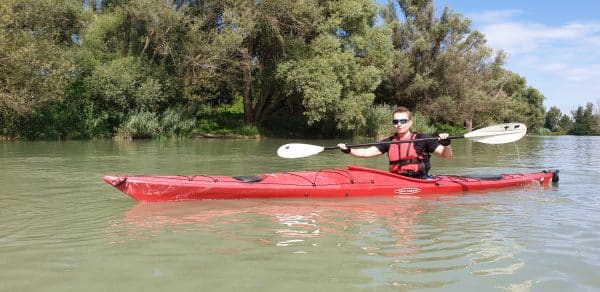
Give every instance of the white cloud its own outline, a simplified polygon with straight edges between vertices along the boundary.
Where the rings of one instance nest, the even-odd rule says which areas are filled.
[[[586,67],[571,67],[565,70],[563,75],[564,79],[571,81],[579,81],[590,80],[600,78],[600,65],[596,64],[593,64]]]
[[[558,105],[564,112],[599,98],[600,88],[600,28],[600,22],[573,22],[556,25],[527,21],[521,18],[521,11],[515,10],[500,10],[498,11],[488,11],[469,16],[474,22],[472,26],[485,34],[489,46],[497,50],[502,49],[508,53],[507,68],[527,78],[529,83],[540,90],[547,98],[546,103],[547,107]]]
[[[567,64],[559,63],[549,63],[545,65],[542,68],[549,71],[561,71],[567,68],[568,66]]]
[[[487,23],[481,27],[481,31],[485,34],[490,46],[498,49],[502,49],[512,54],[530,52],[539,48],[545,45],[551,45],[560,47],[578,45],[588,45],[599,41],[595,35],[597,24],[567,24],[559,27],[555,27],[534,23],[508,22],[498,22],[494,23]]]
[[[573,64],[555,63],[550,63],[546,64],[539,65],[539,70],[553,74],[565,80],[572,81],[582,81],[596,79],[600,79],[600,64],[578,65]]]
[[[522,10],[511,9],[507,10],[501,10],[487,11],[467,16],[475,22],[486,23],[503,22],[507,20],[511,20],[518,15],[522,14]]]

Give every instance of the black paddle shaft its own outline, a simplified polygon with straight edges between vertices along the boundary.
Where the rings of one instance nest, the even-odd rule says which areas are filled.
[[[373,146],[383,144],[396,144],[407,143],[424,141],[437,140],[440,138],[438,137],[431,137],[429,138],[412,139],[406,140],[397,141],[375,142],[370,143],[354,144],[347,144],[346,146],[349,148],[358,147]],[[450,136],[446,139],[459,139],[464,138],[464,135],[461,135],[457,136]],[[338,149],[340,148],[336,146],[332,146],[330,147],[324,147],[324,150],[331,150]]]

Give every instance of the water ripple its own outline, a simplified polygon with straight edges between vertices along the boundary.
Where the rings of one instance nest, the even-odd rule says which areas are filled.
[[[600,176],[600,147],[589,147],[598,143],[597,137],[525,137],[518,145],[490,146],[457,142],[454,161],[434,161],[439,173],[493,173],[560,168],[561,182],[545,189],[535,186],[467,195],[336,200],[271,200],[209,201],[159,204],[138,204],[101,181],[103,173],[185,174],[210,173],[245,174],[284,169],[311,169],[358,162],[353,158],[332,152],[305,160],[283,161],[272,158],[279,141],[265,141],[115,142],[24,143],[0,145],[0,251],[3,264],[0,270],[0,282],[9,291],[122,290],[132,289],[154,291],[169,286],[173,290],[263,290],[267,282],[270,290],[371,291],[434,289],[449,291],[507,290],[512,291],[597,291],[600,285],[597,275],[600,264],[600,194],[597,181]],[[361,165],[383,168],[388,166],[384,160],[360,160]],[[107,285],[105,278],[116,279]]]

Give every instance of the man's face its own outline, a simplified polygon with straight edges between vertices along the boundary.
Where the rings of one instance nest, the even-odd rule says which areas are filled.
[[[408,113],[407,113],[401,112],[403,113],[395,113],[393,116],[393,126],[395,130],[398,134],[403,134],[409,131],[410,128],[412,124],[412,122],[408,117]]]

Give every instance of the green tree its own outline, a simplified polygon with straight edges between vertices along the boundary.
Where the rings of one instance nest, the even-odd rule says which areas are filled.
[[[593,115],[593,109],[594,107],[592,103],[587,103],[585,109],[580,105],[577,110],[573,113],[574,124],[570,134],[577,135],[599,135],[595,131],[596,126],[596,121]]]
[[[102,1],[102,9],[88,13],[88,23],[81,36],[82,44],[79,56],[80,71],[79,80],[83,85],[79,95],[86,100],[78,101],[86,110],[83,117],[86,131],[93,135],[116,133],[121,124],[136,117],[145,117],[144,113],[152,113],[156,116],[170,107],[174,107],[186,102],[180,95],[181,75],[180,65],[184,57],[185,44],[190,34],[190,20],[183,12],[174,10],[167,2],[158,0],[150,1],[115,1]]]
[[[376,10],[370,1],[357,0],[344,2],[328,1],[323,3],[324,8],[322,12],[324,19],[319,36],[306,45],[306,49],[293,56],[279,66],[278,75],[285,83],[286,93],[289,98],[297,98],[310,125],[325,120],[335,122],[337,130],[355,130],[367,122],[366,115],[375,98],[374,91],[381,81],[382,77],[391,67],[392,46],[388,39],[390,33],[386,26],[374,26]]]
[[[543,100],[546,98],[536,89],[528,86],[525,90],[521,91],[517,94],[512,96],[514,100],[523,104],[524,106],[524,113],[523,113],[525,117],[522,121],[528,125],[529,129],[533,132],[537,132],[541,130],[543,126],[545,119],[545,110],[543,106]]]
[[[321,9],[316,1],[291,2],[282,0],[256,1],[205,1],[203,8],[194,9],[194,21],[192,25],[195,35],[191,35],[191,44],[187,46],[183,63],[183,77],[186,95],[191,99],[198,102],[209,102],[213,100],[225,102],[232,102],[238,94],[243,98],[245,123],[256,126],[273,111],[281,100],[281,83],[275,76],[277,65],[317,35],[317,31]]]
[[[484,116],[495,116],[495,105],[500,105],[506,102],[506,94],[498,94],[499,82],[492,82],[501,77],[499,72],[505,56],[503,52],[496,52],[485,46],[485,37],[479,32],[470,28],[470,20],[446,7],[438,17],[436,17],[433,1],[398,0],[397,3],[403,14],[402,19],[397,17],[395,3],[389,2],[383,14],[385,22],[393,29],[392,39],[397,55],[393,68],[379,89],[378,94],[385,95],[377,100],[388,103],[402,104],[419,111],[439,122],[449,122],[455,124],[465,124],[467,128],[472,128],[474,123],[486,124],[487,120],[475,120]]]
[[[573,120],[568,115],[564,114],[563,114],[559,122],[559,128],[562,134],[570,133],[573,128],[574,124]]]
[[[77,1],[41,0],[5,0],[0,5],[0,127],[4,128],[3,135],[18,135],[24,127],[31,128],[27,121],[34,118],[39,111],[62,101],[65,89],[72,79],[75,69],[72,35],[78,32],[81,24]],[[35,136],[35,132],[30,135]],[[48,123],[53,121],[44,121]]]
[[[471,32],[468,36],[453,43],[449,42],[447,51],[442,53],[439,58],[441,77],[443,87],[439,92],[440,96],[429,105],[423,105],[422,108],[429,108],[428,112],[435,120],[458,124],[463,123],[468,130],[472,130],[474,125],[488,124],[498,119],[500,106],[507,102],[507,97],[501,88],[501,83],[497,81],[503,77],[501,67],[505,56],[501,52],[494,57],[492,50],[484,46],[485,40],[482,34],[478,32]]]
[[[91,20],[84,38],[85,42],[94,42],[88,47],[93,47],[96,52],[111,53],[117,53],[124,57],[131,56],[137,56],[158,64],[163,63],[167,66],[174,66],[180,59],[180,54],[187,39],[190,19],[182,12],[175,10],[167,2],[160,0],[133,0],[129,1],[115,0],[102,1],[103,8],[100,12],[92,13]]]
[[[328,134],[381,132],[364,130],[380,121],[385,105],[403,104],[422,114],[424,121],[453,127],[459,125],[470,128],[498,121],[522,121],[535,130],[544,125],[543,94],[527,85],[524,78],[503,68],[504,54],[486,47],[484,34],[470,28],[470,20],[447,8],[436,14],[432,0],[390,0],[385,7],[372,0],[303,0],[299,1],[273,0],[202,0],[6,0],[0,2],[0,135],[35,137],[85,137],[104,136],[116,133],[132,137],[152,137],[190,133],[193,126],[217,129],[223,124],[207,121],[220,111],[220,120],[237,120],[233,123],[255,132],[257,126],[272,124],[276,127],[284,127],[277,120],[289,120],[292,127]],[[585,126],[580,117],[574,131],[581,132]],[[559,121],[564,130],[568,126],[564,116]],[[194,118],[206,121],[195,123]]]
[[[597,134],[595,135],[600,135],[600,99],[598,99],[596,105],[593,116],[595,125],[594,130],[594,132]]]
[[[559,108],[554,106],[550,108],[546,114],[546,117],[544,127],[548,129],[552,132],[559,132],[560,128],[560,121],[563,115]]]
[[[528,125],[530,132],[540,133],[544,125],[546,112],[542,101],[546,98],[536,89],[527,85],[526,79],[518,74],[501,68],[502,73],[501,77],[496,79],[499,85],[497,88],[499,94],[505,94],[508,98],[501,103],[494,106],[498,110],[496,120],[506,122],[522,122]]]
[[[388,78],[391,82],[382,84],[390,91],[381,93],[395,99],[383,97],[381,101],[405,105],[414,109],[420,104],[431,100],[437,96],[436,92],[440,85],[439,80],[435,75],[436,59],[440,52],[444,31],[434,31],[434,27],[439,21],[434,16],[434,6],[432,1],[410,1],[398,0],[397,2],[403,14],[402,20],[397,14],[396,4],[390,1],[383,12],[384,20],[393,30],[392,41],[396,51],[394,66]]]
[[[98,109],[105,113],[111,115],[111,124],[109,128],[112,130],[116,129],[125,118],[125,115],[133,111],[140,111],[159,112],[159,110],[166,108],[166,104],[169,100],[173,99],[177,91],[169,78],[163,73],[150,66],[144,64],[139,58],[133,57],[119,58],[101,65],[95,67],[89,77],[84,80],[87,85],[87,90],[90,99],[100,105]]]

